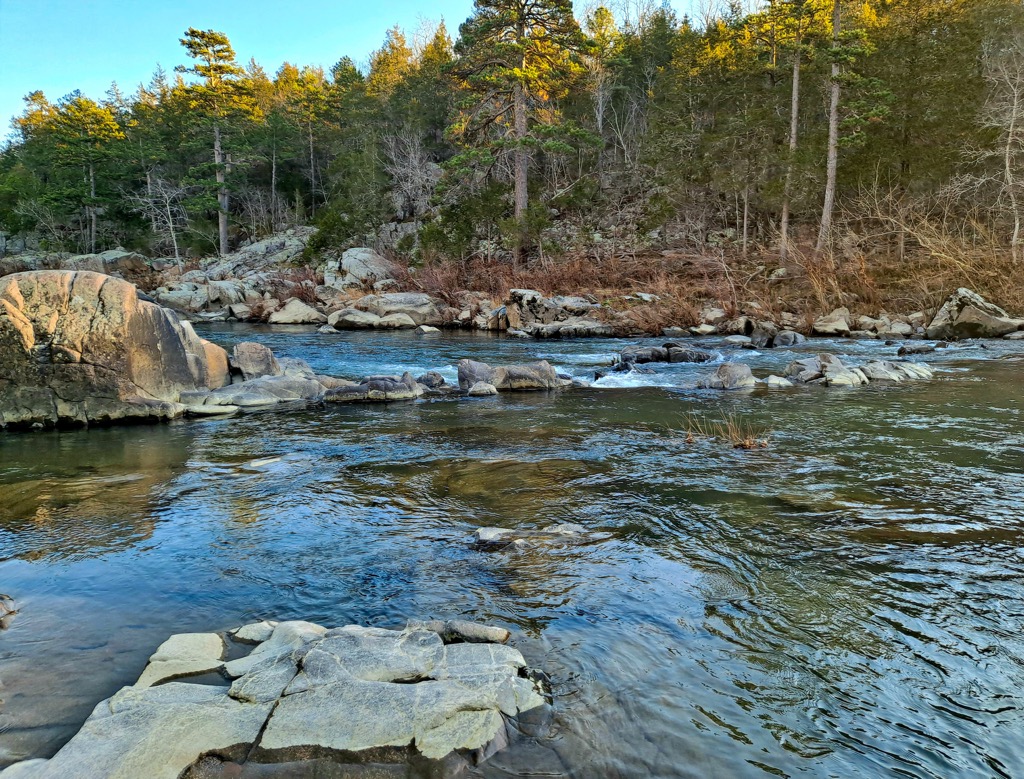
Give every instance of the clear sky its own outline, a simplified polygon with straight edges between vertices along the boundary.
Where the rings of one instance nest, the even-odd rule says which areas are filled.
[[[178,41],[186,28],[215,29],[227,33],[242,64],[254,57],[271,74],[284,62],[329,67],[347,54],[361,65],[381,44],[388,29],[397,23],[411,35],[424,20],[444,19],[453,35],[472,10],[472,0],[300,0],[293,3],[279,0],[0,0],[0,138],[7,136],[11,119],[23,111],[22,97],[39,88],[53,101],[77,89],[98,100],[115,80],[125,93],[148,81],[158,63],[168,71],[188,60]]]

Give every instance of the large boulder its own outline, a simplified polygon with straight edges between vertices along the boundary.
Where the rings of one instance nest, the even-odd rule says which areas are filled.
[[[851,325],[850,321],[851,317],[849,310],[844,307],[835,310],[828,315],[819,318],[813,323],[812,332],[816,335],[826,337],[845,337],[850,335],[851,329]]]
[[[324,275],[324,281],[326,286],[341,290],[346,288],[364,286],[391,279],[395,272],[394,265],[371,248],[354,248],[345,251],[340,260],[332,260],[328,262]]]
[[[741,390],[750,389],[756,387],[756,381],[748,365],[739,363],[723,363],[715,373],[699,382],[698,387],[704,389]]]
[[[283,308],[271,314],[268,320],[269,324],[322,324],[327,322],[326,316],[298,298],[291,298]]]
[[[133,284],[94,272],[33,271],[0,278],[0,426],[83,425],[134,419],[156,420],[179,416],[182,410],[178,403],[181,392],[218,388],[227,382],[227,355],[219,348],[199,338],[189,324],[161,306],[140,299]]]
[[[412,320],[415,326],[426,325],[436,326],[444,323],[439,304],[430,295],[423,293],[406,293],[391,293],[365,296],[354,303],[354,308],[374,315],[382,319],[395,314],[404,314]]]
[[[352,308],[346,308],[341,310],[333,312],[327,320],[328,325],[337,329],[369,329],[376,328],[381,321],[381,317],[374,314]]]
[[[458,379],[460,388],[467,391],[479,383],[489,384],[500,390],[542,390],[555,389],[566,386],[566,382],[558,376],[554,368],[546,360],[528,364],[507,366],[491,366],[484,363],[463,358],[458,364]]]
[[[1003,309],[987,301],[976,293],[966,288],[961,288],[950,296],[936,314],[927,329],[927,337],[934,339],[967,338],[998,338],[1019,330],[1024,330],[1024,319],[1013,318]]]
[[[277,376],[282,375],[283,371],[273,352],[263,344],[252,342],[243,342],[235,345],[231,360],[233,368],[240,373],[245,381],[266,376]]]

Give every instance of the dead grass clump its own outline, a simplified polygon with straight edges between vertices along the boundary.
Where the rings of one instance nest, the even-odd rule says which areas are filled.
[[[684,442],[691,445],[699,439],[717,440],[729,444],[734,448],[748,450],[768,448],[771,432],[769,428],[755,424],[735,413],[723,414],[718,421],[687,414],[683,421],[687,432]]]

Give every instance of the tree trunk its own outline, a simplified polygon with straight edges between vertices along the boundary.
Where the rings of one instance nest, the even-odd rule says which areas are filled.
[[[95,172],[94,165],[90,162],[89,167],[90,197],[89,213],[90,221],[90,233],[89,237],[90,249],[90,253],[95,253],[97,236],[97,223],[96,194]]]
[[[214,158],[216,169],[216,180],[218,187],[218,218],[219,252],[221,256],[227,255],[229,247],[228,240],[228,223],[229,197],[226,185],[226,174],[225,161],[221,141],[221,133],[219,124],[214,124]]]
[[[311,216],[315,217],[316,211],[316,184],[314,147],[313,138],[313,126],[311,121],[308,126],[309,153],[310,171],[311,201]]]
[[[814,255],[819,256],[826,250],[830,238],[836,195],[836,180],[838,160],[839,105],[840,97],[840,63],[835,58],[831,66],[831,91],[830,100],[828,145],[825,194],[819,233]],[[840,46],[840,27],[841,21],[840,0],[833,0],[832,20],[833,24],[833,33],[832,48],[834,57],[838,57],[838,50]]]
[[[784,262],[788,259],[789,251],[789,228],[792,186],[798,137],[800,71],[801,59],[800,38],[798,34],[796,41],[796,49],[794,56],[792,82],[790,128],[789,139],[789,155],[787,161],[784,189],[784,195],[780,228],[780,259]]]
[[[271,212],[271,223],[270,228],[271,232],[275,232],[279,221],[278,216],[277,170],[277,145],[275,136],[272,152],[270,208]]]
[[[750,189],[749,184],[744,187],[743,197],[742,232],[742,254],[745,258],[748,253],[749,219],[749,195]]]
[[[1014,221],[1014,227],[1011,239],[1011,255],[1015,262],[1020,260],[1021,226],[1021,215],[1018,207],[1017,188],[1013,170],[1014,154],[1013,146],[1017,133],[1016,124],[1020,110],[1021,91],[1015,83],[1012,88],[1012,95],[1009,116],[1009,126],[1006,133],[1007,137],[1004,153],[1004,186],[1010,202],[1010,206]]]
[[[525,222],[528,205],[528,154],[523,144],[527,135],[527,112],[525,88],[521,83],[517,82],[515,86],[514,99],[514,131],[517,144],[514,154],[514,214],[521,240],[525,238]]]
[[[183,271],[183,264],[181,259],[175,232],[173,214],[170,196],[165,197],[164,201],[168,230],[172,243],[176,263],[178,267],[179,271]]]

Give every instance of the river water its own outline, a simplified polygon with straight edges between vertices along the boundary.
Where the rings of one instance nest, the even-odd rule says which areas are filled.
[[[23,611],[0,637],[0,767],[18,758],[52,755],[78,728],[96,703],[137,678],[154,648],[173,632],[221,630],[263,617],[398,627],[408,618],[466,618],[507,626],[530,663],[550,673],[556,696],[550,735],[517,744],[477,769],[479,776],[664,777],[1024,777],[1024,345],[956,345],[923,358],[939,371],[934,382],[848,389],[811,387],[737,394],[691,389],[709,366],[654,366],[654,375],[616,374],[587,390],[367,406],[314,407],[160,426],[0,436],[0,591],[14,596]],[[453,378],[456,359],[467,356],[500,364],[544,357],[575,376],[590,377],[628,342],[603,340],[540,342],[461,334],[424,338],[407,333],[321,335],[302,329],[212,325],[204,334],[224,345],[253,339],[340,377],[435,369]],[[468,542],[477,527],[539,528],[558,522],[578,522],[590,532],[582,543],[541,544],[523,552],[475,550]],[[780,371],[792,357],[828,350],[857,359],[896,351],[877,342],[815,342],[795,351],[744,352],[710,340],[718,354],[750,363],[758,376]],[[701,437],[687,444],[687,429],[729,415],[771,431],[769,447],[747,452]]]

